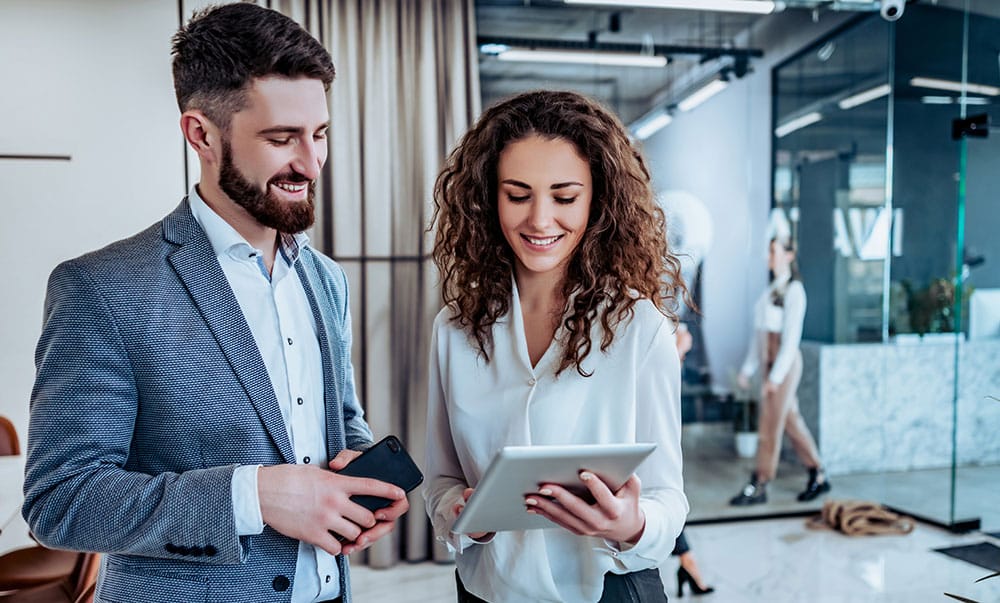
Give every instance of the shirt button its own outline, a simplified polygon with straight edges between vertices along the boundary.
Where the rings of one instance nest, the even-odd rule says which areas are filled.
[[[298,399],[297,397],[297,404],[299,405],[303,405],[304,403],[304,402],[303,398],[299,397]]]
[[[529,378],[527,382],[529,386],[534,386],[536,383],[536,379],[534,378]]]
[[[332,578],[330,575],[326,575],[325,578],[325,582],[328,583],[330,582]]]
[[[304,456],[303,460],[305,464],[309,464],[311,460],[312,459],[308,456]]]
[[[293,342],[292,338],[288,337],[287,340],[288,345],[292,345],[293,343]]]

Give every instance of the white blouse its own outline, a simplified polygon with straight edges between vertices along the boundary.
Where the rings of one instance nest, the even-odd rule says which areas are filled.
[[[741,369],[742,373],[748,377],[756,373],[761,363],[761,344],[757,336],[759,332],[781,333],[781,344],[767,379],[775,385],[780,385],[787,375],[799,351],[807,302],[804,288],[801,281],[784,278],[773,281],[756,302],[754,313],[754,323],[755,335],[751,340],[747,355]],[[778,287],[786,287],[782,308],[773,304],[773,294]]]
[[[633,319],[619,326],[613,344],[605,354],[599,351],[600,326],[591,331],[595,349],[584,359],[583,368],[594,375],[585,379],[571,366],[555,377],[562,348],[554,341],[533,369],[529,359],[519,298],[515,287],[510,311],[493,326],[494,350],[487,365],[468,335],[449,320],[450,310],[444,309],[435,319],[431,347],[425,501],[437,537],[456,551],[457,569],[468,592],[494,603],[534,601],[594,602],[601,597],[605,572],[625,573],[656,567],[668,558],[689,511],[682,480],[679,362],[672,325],[648,300],[637,302]],[[642,484],[640,504],[647,520],[642,537],[633,547],[595,538],[578,536],[562,528],[504,532],[482,545],[452,532],[454,505],[461,502],[463,489],[477,485],[495,453],[505,445],[538,445],[655,442],[658,448],[636,470]],[[561,327],[555,341],[564,334]]]

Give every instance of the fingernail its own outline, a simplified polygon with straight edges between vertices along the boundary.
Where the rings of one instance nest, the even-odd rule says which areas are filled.
[[[550,489],[546,488],[544,488],[539,491],[539,495],[546,496],[551,496],[553,493]]]
[[[538,513],[535,509],[529,508],[525,511],[530,514],[538,514]]]
[[[376,513],[375,518],[377,521],[384,521],[386,518],[387,517],[383,514],[377,514]]]
[[[525,501],[526,506],[527,505],[534,506],[538,504],[538,503],[535,499],[531,498],[527,498]]]
[[[581,480],[586,481],[587,481],[594,477],[592,473],[584,471],[580,475]]]

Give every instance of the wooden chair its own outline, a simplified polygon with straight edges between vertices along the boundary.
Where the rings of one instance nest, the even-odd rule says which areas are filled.
[[[56,582],[32,588],[22,589],[6,595],[0,596],[0,603],[92,603],[96,586],[96,580],[100,564],[100,555],[96,553],[79,553],[79,559],[70,575]]]
[[[6,417],[0,415],[0,456],[15,456],[20,455],[20,448],[17,433],[13,423]]]

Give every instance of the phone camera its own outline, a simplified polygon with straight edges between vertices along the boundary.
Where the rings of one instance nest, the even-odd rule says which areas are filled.
[[[399,444],[394,440],[389,440],[387,443],[388,447],[392,453],[398,453],[400,449]]]

